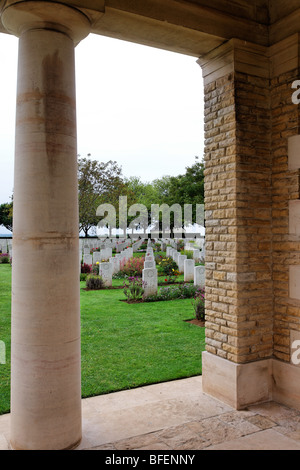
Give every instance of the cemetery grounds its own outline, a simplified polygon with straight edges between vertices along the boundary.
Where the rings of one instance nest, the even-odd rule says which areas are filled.
[[[124,279],[113,278],[112,287],[99,290],[86,290],[86,281],[80,281],[82,373],[82,398],[138,387],[145,385],[189,377],[201,374],[201,354],[205,347],[205,330],[203,325],[188,321],[196,318],[191,298],[162,301],[127,303],[123,289]],[[5,363],[0,365],[0,414],[10,412],[10,335],[11,313],[11,264],[0,264],[0,339],[5,345]],[[166,282],[166,277],[161,275],[158,279],[159,285]],[[177,277],[177,282],[183,283],[183,275]],[[143,255],[135,253],[135,257]]]

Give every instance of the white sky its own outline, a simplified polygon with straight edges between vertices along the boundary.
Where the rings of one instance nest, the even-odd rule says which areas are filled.
[[[144,183],[166,175],[177,175],[185,172],[185,167],[193,164],[197,155],[201,161],[203,154],[203,90],[201,70],[195,58],[91,34],[76,47],[77,115],[78,153],[83,157],[90,153],[92,159],[102,161],[115,160],[122,167],[124,176],[140,176]],[[13,175],[15,112],[18,42],[17,38],[0,33],[0,61],[1,65],[0,82],[1,103],[0,122],[0,203],[9,202],[13,189]]]

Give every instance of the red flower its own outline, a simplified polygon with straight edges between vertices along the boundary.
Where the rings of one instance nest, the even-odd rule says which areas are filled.
[[[164,280],[167,282],[167,279]]]

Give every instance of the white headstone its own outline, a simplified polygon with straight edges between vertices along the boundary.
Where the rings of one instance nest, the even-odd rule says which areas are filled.
[[[144,268],[142,272],[142,279],[145,283],[144,288],[144,297],[146,297],[150,295],[156,295],[157,293],[158,286],[157,277],[157,269],[155,268]]]
[[[194,275],[195,261],[192,259],[185,259],[184,262],[184,282],[189,282],[194,280]]]
[[[201,287],[204,287],[205,285],[205,266],[196,266],[194,269],[194,285]]]
[[[95,251],[93,254],[93,264],[96,264],[98,262],[100,263],[102,259],[101,257],[101,253],[99,251]]]
[[[112,286],[112,264],[109,262],[104,262],[99,264],[99,274],[102,278],[106,287],[108,287]]]
[[[154,260],[147,260],[144,262],[144,266],[145,270],[147,268],[155,268],[156,266],[156,264]]]
[[[193,252],[193,259],[196,261],[194,262],[198,262],[200,259],[200,250],[198,249],[194,249]]]
[[[109,260],[110,257],[112,257],[112,248],[108,248],[110,247],[106,248],[103,248],[100,250],[101,260]]]
[[[120,258],[116,256],[115,257],[111,257],[109,260],[112,265],[112,274],[116,274],[117,273],[120,271]]]
[[[128,247],[126,250],[128,253],[129,258],[132,258],[133,256],[133,248],[132,247]]]
[[[183,273],[184,271],[184,262],[187,258],[187,255],[183,255],[179,254],[178,257],[177,262],[176,259],[175,257],[175,263],[176,261],[178,265],[178,268],[179,272]]]
[[[85,264],[92,265],[93,263],[93,258],[91,254],[84,254],[83,257],[83,264]]]

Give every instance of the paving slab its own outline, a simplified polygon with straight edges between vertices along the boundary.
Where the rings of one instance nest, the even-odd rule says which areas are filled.
[[[201,376],[167,382],[85,399],[82,400],[83,438],[76,450],[103,450],[116,451],[139,450],[196,450],[300,450],[300,411],[272,402],[250,406],[244,410],[238,411],[223,403],[203,393]],[[0,416],[0,450],[9,450],[9,424],[10,414]]]

